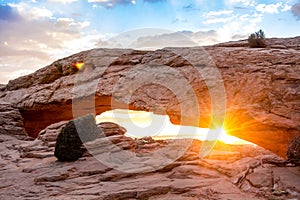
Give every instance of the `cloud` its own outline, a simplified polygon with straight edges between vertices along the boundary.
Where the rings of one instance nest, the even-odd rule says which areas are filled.
[[[79,1],[77,0],[48,0],[48,2],[59,3],[66,4],[68,4]]]
[[[76,21],[71,18],[57,18],[53,17],[53,13],[45,8],[38,8],[22,2],[18,4],[1,5],[1,11],[8,13],[8,17],[1,17],[0,22],[0,63],[1,73],[0,77],[1,83],[7,83],[8,80],[14,78],[18,75],[33,71],[63,57],[82,50],[89,49],[94,47],[95,38],[99,38],[99,34],[95,33],[88,35],[90,33],[83,34],[82,31],[89,26],[89,23],[85,21]],[[26,71],[23,70],[25,65]]]
[[[208,19],[204,21],[203,24],[210,24],[221,23],[225,23],[231,21],[233,17],[233,10],[222,10],[220,11],[211,11],[203,15],[203,16]],[[222,16],[224,17],[219,17]],[[228,17],[225,17],[226,16]]]
[[[232,40],[242,40],[247,38],[249,36],[245,34],[237,34],[232,36]]]
[[[279,8],[282,7],[282,3],[279,3],[275,4],[270,4],[268,5],[264,4],[260,4],[255,7],[257,11],[264,13],[279,13]]]
[[[220,11],[211,11],[206,14],[206,17],[213,17],[223,15],[228,15],[233,13],[233,10],[222,10]]]
[[[119,4],[135,4],[136,1],[134,0],[88,0],[89,3],[97,3],[107,8],[111,8]]]
[[[195,5],[191,4],[190,4],[183,6],[183,9],[186,10],[191,10],[195,8]]]
[[[172,24],[181,23],[188,23],[188,20],[186,19],[176,18],[171,21]]]
[[[281,9],[282,12],[290,11],[292,7],[292,6],[285,4],[287,5],[284,5]]]
[[[145,37],[149,37],[166,34],[172,33],[172,31],[164,29],[148,28],[143,28],[145,29],[140,29],[129,31],[116,35],[109,35],[97,41],[96,45],[97,47],[106,48],[135,48],[132,44],[140,38]]]
[[[20,16],[21,16],[26,19],[36,19],[47,18],[51,18],[53,15],[53,13],[49,10],[45,8],[33,7],[25,3],[22,2],[18,4],[11,3],[7,5],[10,7],[16,9]]]
[[[157,29],[144,29],[144,31],[142,30],[133,31],[128,33],[124,33],[118,36],[112,38],[108,40],[99,40],[96,46],[103,48],[129,48],[147,50],[153,50],[162,48],[167,47],[185,47],[206,45],[218,43],[218,36],[216,31],[203,31],[197,32],[185,31],[173,32],[165,31]]]
[[[203,14],[204,19],[202,22],[203,26],[210,27],[210,25],[217,26],[215,29],[217,34],[217,40],[220,42],[225,42],[230,40],[245,39],[244,36],[249,34],[253,32],[258,29],[257,25],[262,21],[263,17],[263,13],[259,12],[255,12],[255,7],[253,6],[246,7],[252,11],[245,13],[246,12],[239,13],[234,11],[230,9],[218,11],[211,11]],[[243,7],[245,3],[253,5],[253,1],[239,0],[228,0],[227,3],[235,8],[235,4],[240,3]]]
[[[240,7],[249,6],[253,6],[255,4],[255,0],[225,0],[225,4],[228,6],[233,6],[238,5],[239,7],[242,6]]]
[[[232,8],[239,10],[247,10],[249,8],[245,7],[239,6],[235,6]]]
[[[141,37],[139,38],[131,44],[133,48],[142,49],[157,49],[167,47],[186,47],[201,46],[214,44],[219,42],[217,32],[213,30],[209,31],[201,31],[197,32],[185,31],[180,31],[172,33],[145,37]]]
[[[144,2],[146,2],[153,3],[167,1],[165,0],[144,0]]]
[[[93,5],[94,9],[95,8],[98,6],[95,3],[96,3],[104,7],[108,8],[112,8],[118,5],[123,4],[136,4],[136,0],[88,0],[89,3],[94,3]],[[144,0],[144,2],[150,3],[154,3],[166,1],[167,0]]]
[[[31,49],[25,50],[27,49],[21,50],[23,49],[17,50],[13,48],[8,46],[4,43],[5,46],[1,45],[0,44],[1,49],[0,56],[3,57],[7,56],[20,57],[27,56],[25,57],[30,57],[34,55],[37,59],[42,59],[40,60],[46,59],[48,58],[48,54],[40,51],[38,50],[29,50]]]
[[[226,17],[222,18],[216,18],[208,19],[203,22],[203,24],[209,24],[224,23],[229,22],[231,21],[233,17]]]
[[[148,49],[152,50],[153,49],[157,49],[167,47],[182,47],[193,46],[197,46],[197,44],[190,38],[192,34],[192,32],[187,31],[185,32],[178,32],[167,34],[165,34],[150,36],[141,37],[139,38],[131,44],[132,47],[138,49]]]
[[[297,2],[296,4],[292,6],[291,10],[293,14],[297,17],[298,20],[300,20],[300,0],[298,4]]]

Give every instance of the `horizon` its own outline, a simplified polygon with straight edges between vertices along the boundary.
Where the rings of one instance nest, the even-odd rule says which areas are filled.
[[[8,81],[33,72],[52,63],[56,60],[82,51],[97,48],[125,48],[155,50],[165,47],[184,46],[200,46],[247,39],[248,35],[261,29],[266,33],[267,38],[286,38],[299,36],[300,30],[299,22],[300,16],[300,0],[277,1],[261,0],[257,1],[251,0],[234,0],[212,1],[207,3],[203,0],[190,0],[186,1],[172,0],[91,0],[86,1],[74,0],[43,0],[13,1],[1,0],[0,9],[0,49],[1,84],[7,84]]]

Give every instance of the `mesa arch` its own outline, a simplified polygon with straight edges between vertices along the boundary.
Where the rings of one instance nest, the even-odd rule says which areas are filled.
[[[212,115],[212,100],[207,82],[211,78],[213,83],[220,83],[211,77],[204,78],[197,74],[197,68],[208,71],[212,68],[217,68],[221,75],[226,93],[225,98],[219,102],[225,102],[226,110],[225,128],[233,135],[254,143],[272,151],[277,155],[284,156],[289,143],[295,136],[300,134],[299,83],[300,66],[299,61],[300,53],[292,50],[256,49],[251,49],[244,47],[206,47],[204,53],[202,48],[186,48],[166,49],[154,51],[143,51],[112,49],[96,49],[79,53],[58,61],[32,74],[11,81],[1,92],[0,102],[8,102],[20,110],[27,134],[36,137],[40,130],[51,124],[59,121],[73,119],[75,110],[76,115],[91,113],[99,114],[105,111],[117,108],[161,112],[169,115],[172,123],[186,125],[196,125],[202,127],[209,127]],[[159,84],[168,81],[165,77],[170,75],[168,70],[155,74],[150,74],[148,78],[157,80],[154,84],[146,84],[138,87],[133,91],[128,91],[130,98],[123,98],[126,91],[121,89],[123,84],[141,75],[141,70],[133,70],[137,67],[142,68],[146,66],[155,67],[166,66],[180,73],[186,80],[192,90],[186,90],[181,84],[175,85],[187,98],[183,99],[175,95],[173,89]],[[197,105],[186,106],[182,109],[182,103],[190,100],[190,91],[197,101]],[[84,62],[85,66],[83,75],[78,77],[79,72],[73,65],[77,62]],[[207,55],[211,56],[210,62],[201,63]],[[193,114],[195,110],[201,111],[195,120]],[[190,60],[200,61],[197,66],[191,64]],[[220,114],[225,110],[219,110]],[[79,87],[75,92],[74,88]],[[175,74],[174,79],[178,78]],[[203,57],[199,58],[202,53]]]

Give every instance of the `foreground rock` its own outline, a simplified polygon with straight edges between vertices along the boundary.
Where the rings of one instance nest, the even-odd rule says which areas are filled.
[[[20,138],[25,138],[26,134],[26,132],[24,128],[23,119],[18,109],[9,104],[0,104],[0,134],[5,134],[14,136]]]
[[[121,134],[123,128],[111,123],[100,123],[103,132],[116,133],[87,143],[91,146],[102,143],[106,148],[115,149],[110,153],[117,152],[119,154],[111,154],[113,163],[116,159],[115,155],[121,155],[124,150],[133,153],[139,157],[144,157],[144,161],[131,165],[132,172],[121,171],[103,164],[98,158],[105,153],[93,151],[93,156],[87,152],[79,160],[72,162],[60,162],[53,156],[56,137],[67,122],[61,122],[51,125],[42,131],[37,139],[33,141],[24,141],[8,135],[1,135],[0,152],[0,168],[1,172],[0,193],[0,199],[99,199],[103,200],[140,199],[146,200],[163,199],[183,199],[187,200],[208,199],[300,199],[300,187],[299,182],[300,178],[299,167],[287,167],[279,168],[267,164],[260,166],[260,159],[277,156],[259,147],[250,145],[242,146],[226,145],[222,143],[218,143],[213,151],[205,159],[199,159],[199,150],[202,144],[200,141],[187,139],[179,140],[155,141],[149,138],[134,140]],[[150,164],[148,156],[173,143],[178,145],[191,144],[185,153],[172,162],[151,171],[147,170]],[[178,151],[167,151],[162,158],[156,153],[155,161],[159,162],[173,156]],[[253,172],[249,173],[241,183],[237,184],[247,167],[257,165]]]
[[[54,154],[60,161],[73,161],[77,160],[81,157],[85,150],[83,143],[91,141],[103,136],[100,130],[96,125],[95,119],[93,115],[88,115],[71,121],[66,124],[66,125],[61,131],[57,137],[55,149]]]
[[[14,107],[19,109],[24,120],[23,123],[28,135],[36,137],[39,131],[51,124],[91,113],[99,114],[113,108],[128,108],[138,110],[144,110],[169,115],[172,122],[178,124],[191,125],[204,127],[220,125],[226,112],[225,126],[231,134],[264,147],[279,155],[284,157],[289,144],[300,132],[299,88],[300,74],[300,53],[295,45],[299,43],[299,38],[292,38],[288,39],[271,39],[268,44],[269,48],[261,49],[250,48],[236,45],[185,48],[170,48],[154,51],[143,51],[112,49],[95,49],[79,53],[58,61],[32,74],[10,81],[0,94],[0,103],[8,102]],[[84,70],[79,71],[73,67],[75,62],[85,62]],[[286,41],[286,48],[277,48]],[[277,45],[276,49],[271,44]]]

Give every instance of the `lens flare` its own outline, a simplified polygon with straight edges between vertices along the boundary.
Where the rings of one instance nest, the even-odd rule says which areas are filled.
[[[83,69],[84,63],[82,62],[77,62],[79,63],[75,63],[74,66],[75,67],[79,70]]]

